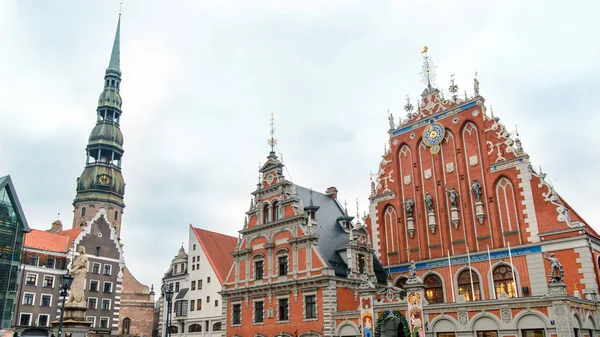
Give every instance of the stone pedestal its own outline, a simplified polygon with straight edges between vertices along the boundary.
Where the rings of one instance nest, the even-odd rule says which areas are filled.
[[[412,217],[408,217],[407,220],[407,229],[411,238],[414,236],[415,229],[414,222],[414,218]]]
[[[85,303],[83,307],[79,306],[66,306],[63,319],[62,332],[62,337],[84,337],[87,335],[91,325],[91,323],[86,320],[86,310]],[[56,320],[51,323],[54,331],[53,333],[58,337],[58,332],[60,321]]]
[[[480,224],[483,224],[484,219],[485,215],[484,212],[483,204],[481,201],[477,201],[475,205],[476,207],[476,216]]]
[[[564,283],[560,282],[553,282],[549,284],[548,289],[548,297],[565,296],[567,295],[566,286]]]
[[[451,221],[454,226],[455,229],[458,229],[459,223],[460,222],[459,217],[458,208],[456,207],[452,207],[450,211],[451,215]]]
[[[429,212],[431,213],[428,213],[428,224],[430,228],[432,234],[435,234],[436,228],[436,222],[435,215],[433,212]]]

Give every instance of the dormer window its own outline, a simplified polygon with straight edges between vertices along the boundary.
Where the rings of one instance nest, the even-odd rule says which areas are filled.
[[[269,205],[267,204],[265,204],[263,208],[263,224],[265,224],[269,222]]]
[[[280,206],[279,202],[275,201],[272,206],[272,213],[273,213],[272,217],[273,221],[275,221],[279,220]]]

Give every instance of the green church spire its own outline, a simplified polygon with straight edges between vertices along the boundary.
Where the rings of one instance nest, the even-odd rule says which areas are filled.
[[[113,68],[120,69],[120,23],[121,15],[119,12],[119,17],[114,41],[110,60],[109,64],[109,68]]]

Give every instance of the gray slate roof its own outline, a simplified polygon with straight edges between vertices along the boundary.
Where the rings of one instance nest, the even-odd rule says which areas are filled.
[[[318,225],[313,228],[313,232],[319,236],[318,248],[321,255],[329,267],[335,269],[336,276],[347,277],[347,265],[340,254],[345,254],[345,248],[349,241],[349,235],[336,220],[346,214],[340,204],[332,197],[322,193],[313,190],[312,194],[313,204],[321,208],[316,212],[316,216]],[[377,278],[380,283],[386,283],[386,278],[385,271],[374,254],[373,256],[374,267]],[[309,189],[296,185],[296,190],[304,205],[309,206],[311,197]]]

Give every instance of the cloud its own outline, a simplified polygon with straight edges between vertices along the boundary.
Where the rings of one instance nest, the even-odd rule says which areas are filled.
[[[189,224],[234,235],[241,227],[257,177],[258,163],[266,161],[270,112],[275,112],[277,136],[290,177],[298,184],[323,191],[332,184],[340,189],[340,199],[347,199],[352,214],[358,197],[361,209],[368,208],[369,171],[376,171],[388,134],[387,109],[397,117],[404,115],[405,94],[410,94],[414,102],[423,89],[420,76],[422,46],[427,45],[436,64],[437,86],[446,90],[450,75],[454,73],[461,91],[472,93],[472,77],[477,70],[486,102],[511,130],[517,123],[524,145],[534,165],[541,164],[562,196],[595,227],[600,214],[593,202],[600,183],[592,178],[600,162],[600,150],[594,146],[598,117],[593,82],[600,74],[600,45],[589,42],[589,32],[600,31],[600,23],[593,17],[600,8],[596,2],[529,1],[455,2],[422,3],[403,1],[385,1],[375,4],[358,1],[248,2],[230,0],[217,2],[129,0],[123,6],[121,46],[123,113],[121,125],[125,140],[123,174],[127,184],[122,234],[127,262],[140,282],[157,284],[188,233]],[[0,174],[11,174],[32,228],[47,228],[60,210],[63,223],[70,223],[76,178],[84,168],[86,140],[95,122],[95,110],[112,44],[119,2],[94,1],[47,4],[41,1],[0,2],[0,43],[6,52],[0,54],[3,70],[0,85],[0,119],[4,127],[0,137]]]

